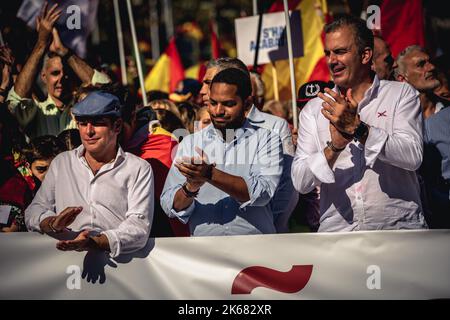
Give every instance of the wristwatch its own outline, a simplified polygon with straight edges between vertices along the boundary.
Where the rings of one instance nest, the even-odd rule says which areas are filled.
[[[360,122],[360,123],[357,128],[356,128],[354,133],[353,136],[354,141],[356,142],[364,137],[368,132],[369,128],[367,124],[361,121]]]
[[[182,190],[186,197],[190,198],[194,198],[198,195],[199,191],[199,188],[197,191],[193,192],[188,190],[187,187],[187,182],[185,182],[182,186]]]

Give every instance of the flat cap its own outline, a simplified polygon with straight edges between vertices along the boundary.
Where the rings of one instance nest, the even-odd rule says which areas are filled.
[[[72,114],[76,117],[91,117],[112,116],[121,117],[121,105],[119,99],[115,96],[111,94],[105,92],[99,91],[93,91],[87,95],[84,99],[74,105],[72,109]]]

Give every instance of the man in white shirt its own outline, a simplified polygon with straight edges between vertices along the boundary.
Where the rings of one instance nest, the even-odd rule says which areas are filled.
[[[419,187],[415,170],[420,166],[422,159],[422,122],[419,99],[416,91],[409,84],[380,80],[371,71],[373,44],[373,36],[363,20],[349,16],[342,16],[325,27],[325,52],[329,68],[336,86],[333,90],[325,89],[326,95],[321,93],[307,104],[300,114],[297,149],[292,168],[292,178],[295,188],[302,193],[310,192],[317,186],[321,186],[320,203],[320,224],[319,231],[346,231],[392,229],[419,229],[427,227],[423,216]]]
[[[43,183],[30,206],[26,209],[25,219],[28,229],[49,234],[64,232],[68,226],[81,233],[73,240],[61,241],[57,242],[57,248],[64,251],[69,250],[81,251],[93,248],[109,251],[112,257],[135,251],[144,247],[149,237],[153,212],[153,200],[154,186],[152,169],[146,161],[129,153],[124,152],[117,142],[122,123],[120,116],[120,104],[118,98],[105,92],[93,91],[83,100],[75,105],[72,111],[76,119],[83,145],[74,150],[62,153],[53,160]]]

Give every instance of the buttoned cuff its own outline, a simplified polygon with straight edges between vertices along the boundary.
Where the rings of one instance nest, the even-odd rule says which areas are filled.
[[[313,174],[320,182],[325,183],[334,183],[335,179],[334,174],[330,167],[326,158],[323,150],[312,155],[307,158],[306,162],[310,170]]]
[[[110,257],[113,258],[117,257],[121,252],[121,247],[120,240],[116,232],[112,230],[108,230],[100,233],[103,234],[107,237],[109,243],[110,251]]]
[[[365,146],[364,152],[366,165],[372,168],[375,162],[379,155],[382,151],[388,138],[388,133],[382,129],[374,127],[370,127],[368,136],[364,148]]]
[[[40,225],[43,220],[49,217],[56,216],[55,212],[48,210],[40,215],[37,220],[38,220],[38,225],[37,223],[36,229],[42,232],[41,228],[40,230]]]
[[[195,199],[191,204],[190,206],[183,210],[177,211],[172,207],[170,211],[171,211],[171,214],[179,219],[183,224],[187,224],[189,220],[189,219],[193,212],[195,208]]]
[[[250,177],[242,176],[242,179],[245,181],[247,188],[249,196],[249,200],[245,202],[241,203],[239,208],[242,209],[246,208],[248,206],[253,205],[258,198],[260,198],[261,195],[260,194],[261,192],[254,191],[253,188],[254,189],[252,180],[254,180],[254,178]]]

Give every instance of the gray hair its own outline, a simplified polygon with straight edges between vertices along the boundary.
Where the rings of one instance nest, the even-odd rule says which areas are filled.
[[[250,71],[250,77],[255,80],[256,88],[256,90],[255,95],[258,97],[263,97],[265,94],[265,85],[261,78],[261,75],[257,73],[252,71],[251,73]]]
[[[206,66],[207,69],[214,68],[218,68],[219,72],[225,69],[231,68],[235,68],[240,70],[249,75],[248,69],[247,68],[245,64],[240,60],[236,58],[222,57],[223,58],[214,59],[209,61]]]
[[[406,68],[404,60],[406,56],[415,51],[426,52],[425,49],[418,45],[412,45],[407,47],[399,53],[396,59],[397,64],[397,68],[395,69],[394,70],[394,75],[396,80],[399,75],[404,75],[406,71]]]
[[[42,68],[41,70],[42,72],[45,71],[46,68],[49,60],[53,58],[58,57],[62,60],[62,58],[57,54],[53,52],[49,52],[44,55],[44,56],[42,64]]]

